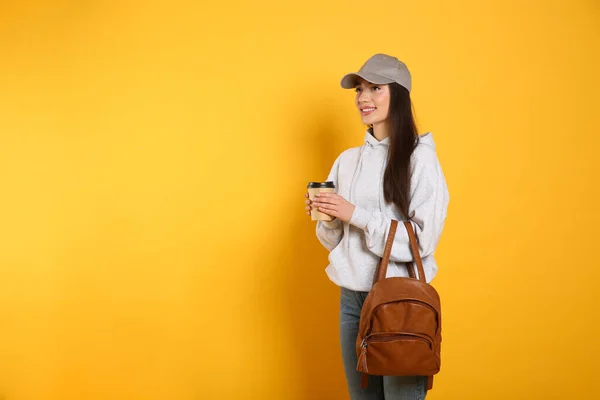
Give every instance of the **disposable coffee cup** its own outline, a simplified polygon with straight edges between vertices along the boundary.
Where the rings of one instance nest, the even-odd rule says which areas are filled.
[[[309,182],[308,187],[309,198],[312,202],[318,193],[335,193],[335,186],[334,182],[330,181],[324,182]],[[333,217],[330,216],[319,211],[313,207],[311,211],[311,220],[316,221],[332,221]]]

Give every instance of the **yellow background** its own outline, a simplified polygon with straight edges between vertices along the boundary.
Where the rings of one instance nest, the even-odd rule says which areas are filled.
[[[303,212],[306,181],[324,179],[340,151],[362,144],[364,129],[353,106],[353,92],[338,88],[342,74],[357,69],[374,52],[392,53],[407,63],[413,74],[413,94],[420,132],[433,131],[451,194],[449,217],[436,256],[441,269],[434,283],[442,296],[444,317],[442,370],[428,399],[598,399],[598,319],[599,159],[600,7],[596,1],[388,1],[217,2],[65,1],[2,1],[0,9],[0,400],[190,399],[347,399],[338,343],[338,290],[324,275],[327,254],[314,236],[314,225]]]

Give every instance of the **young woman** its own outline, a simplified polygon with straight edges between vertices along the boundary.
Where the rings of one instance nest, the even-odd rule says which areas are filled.
[[[449,199],[449,194],[444,175],[438,159],[432,134],[418,135],[412,111],[411,91],[411,75],[405,64],[394,57],[382,53],[370,57],[357,73],[346,74],[340,83],[343,88],[356,90],[355,104],[367,129],[363,145],[343,151],[335,161],[327,180],[336,183],[336,193],[323,193],[312,202],[306,198],[306,211],[309,216],[312,207],[335,218],[331,222],[317,221],[316,233],[319,240],[330,252],[326,272],[331,280],[341,288],[340,333],[343,363],[351,400],[423,400],[426,392],[426,377],[369,376],[368,388],[361,388],[361,374],[356,370],[357,360],[355,345],[363,302],[372,286],[374,274],[383,252],[392,219],[412,222],[416,232],[427,283],[433,279],[437,270],[434,252],[444,226]],[[409,276],[405,263],[413,261],[406,229],[398,229],[394,240],[387,276]]]

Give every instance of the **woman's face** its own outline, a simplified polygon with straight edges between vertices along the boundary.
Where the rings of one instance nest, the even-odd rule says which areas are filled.
[[[365,125],[374,125],[385,121],[388,116],[390,97],[389,85],[379,85],[368,82],[361,78],[360,77],[356,87],[356,105],[359,110],[362,120]]]

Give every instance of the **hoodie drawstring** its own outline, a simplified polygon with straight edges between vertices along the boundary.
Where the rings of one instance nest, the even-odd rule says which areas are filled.
[[[358,175],[359,168],[363,167],[362,166],[363,158],[363,154],[366,144],[362,146],[360,151],[358,160],[353,174],[350,186],[348,202],[352,203],[355,196],[353,196],[354,192],[354,185]]]

